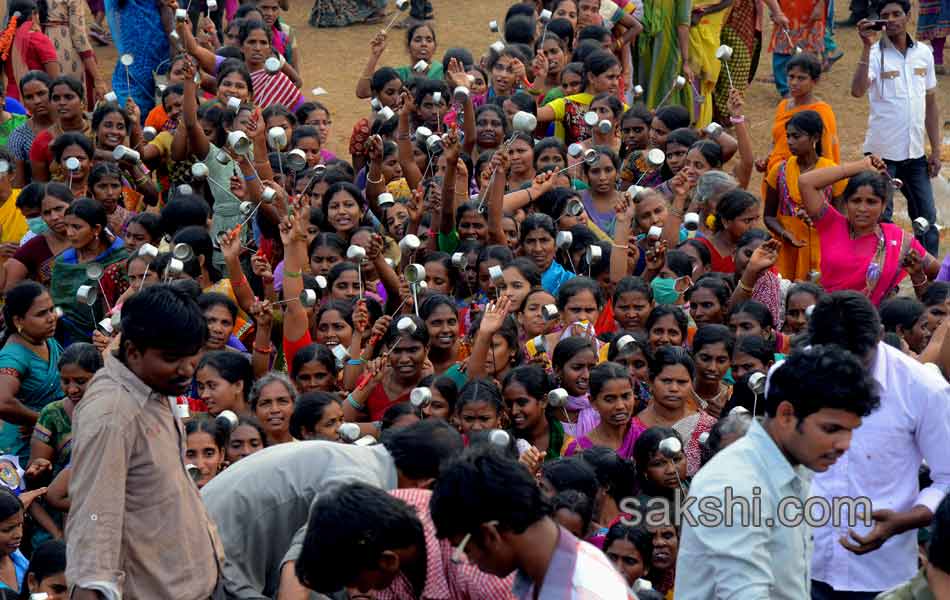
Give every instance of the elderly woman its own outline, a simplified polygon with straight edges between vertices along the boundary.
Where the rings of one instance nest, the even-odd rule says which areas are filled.
[[[912,235],[894,224],[879,222],[891,190],[883,161],[872,154],[862,160],[824,169],[817,169],[800,175],[799,186],[806,212],[818,231],[821,251],[821,284],[827,291],[852,290],[862,292],[877,306],[892,292],[906,275],[910,273],[913,286],[919,296],[939,271],[939,264]],[[844,215],[829,204],[821,190],[844,178],[849,178],[844,194]]]
[[[256,381],[250,392],[249,399],[250,408],[262,425],[267,438],[266,446],[295,441],[290,432],[290,420],[293,413],[297,394],[293,382],[283,373],[271,372],[266,374]]]

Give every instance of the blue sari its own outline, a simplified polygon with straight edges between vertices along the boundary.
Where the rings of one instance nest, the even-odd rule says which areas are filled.
[[[46,342],[50,359],[45,360],[26,347],[14,342],[8,342],[0,351],[0,373],[15,376],[20,382],[20,388],[16,395],[22,404],[33,411],[38,412],[49,403],[63,397],[59,376],[58,364],[63,350],[61,344],[51,337]],[[30,454],[30,436],[22,435],[19,425],[4,422],[0,431],[0,454],[13,454],[19,458],[21,465],[26,465]]]
[[[112,86],[119,98],[120,106],[124,106],[126,99],[130,94],[140,109],[143,117],[149,114],[155,103],[155,88],[153,72],[159,65],[169,57],[169,46],[167,36],[162,25],[160,11],[156,0],[105,0],[105,10],[111,32],[118,54],[131,54],[134,58],[134,63],[129,69],[129,76],[127,80],[125,67],[117,60],[112,79]]]

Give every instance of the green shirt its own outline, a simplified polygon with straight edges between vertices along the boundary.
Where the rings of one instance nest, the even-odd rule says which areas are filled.
[[[53,448],[55,452],[53,463],[53,476],[57,475],[69,463],[71,456],[71,442],[72,438],[71,419],[65,409],[63,398],[46,405],[40,412],[33,433],[33,438]]]
[[[11,117],[2,123],[0,123],[0,146],[8,147],[8,140],[13,131],[28,120],[27,115],[11,114]]]
[[[428,70],[425,74],[424,77],[435,80],[440,80],[444,78],[444,72],[441,62],[431,62]],[[403,82],[407,82],[414,76],[418,77],[420,75],[413,71],[411,66],[396,67],[395,70]]]

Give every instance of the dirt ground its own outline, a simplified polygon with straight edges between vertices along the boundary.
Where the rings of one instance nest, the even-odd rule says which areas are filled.
[[[336,29],[318,29],[310,27],[307,22],[312,3],[307,0],[292,0],[291,10],[283,17],[296,29],[303,59],[302,73],[306,91],[321,85],[329,93],[319,99],[331,108],[333,123],[329,148],[346,158],[348,141],[353,123],[370,112],[369,101],[354,98],[355,85],[365,65],[370,40],[384,25],[362,25]],[[867,124],[867,98],[852,98],[849,93],[851,77],[860,52],[861,43],[855,28],[837,28],[836,40],[846,54],[822,80],[816,94],[833,106],[837,120],[843,161],[859,158]],[[495,38],[486,25],[493,19],[501,21],[512,0],[432,0],[435,8],[435,22],[439,48],[436,54],[451,46],[468,47],[477,58]],[[772,84],[754,82],[748,92],[746,117],[750,120],[757,156],[765,155],[770,145],[770,126],[775,105],[780,100]],[[941,184],[935,186],[941,223],[944,227],[944,240],[950,239],[950,187],[945,176],[950,175],[950,145],[943,152],[946,166]],[[404,31],[390,30],[388,45],[380,64],[398,66],[408,63]],[[950,94],[938,93],[941,121],[950,120]],[[759,79],[771,76],[771,55],[763,51],[757,75]],[[103,66],[115,64],[115,52],[112,47],[96,51]],[[838,20],[847,17],[847,3],[839,0],[837,4]],[[950,86],[950,77],[942,76],[937,78],[941,87]],[[899,207],[904,202],[898,193]],[[950,135],[949,123],[945,135]]]

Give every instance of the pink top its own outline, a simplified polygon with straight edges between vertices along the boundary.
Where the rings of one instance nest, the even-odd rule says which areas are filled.
[[[878,237],[872,233],[851,241],[848,221],[845,216],[829,205],[815,225],[820,236],[821,252],[821,284],[827,291],[852,290],[864,293],[867,286],[866,278],[868,267],[877,252]],[[908,247],[914,249],[922,256],[926,252],[919,242],[896,225],[882,222],[880,226],[885,238],[885,257],[881,266],[882,274],[869,298],[876,307],[886,295],[887,291],[897,285],[907,273],[900,268],[901,251],[905,235],[909,240]]]

